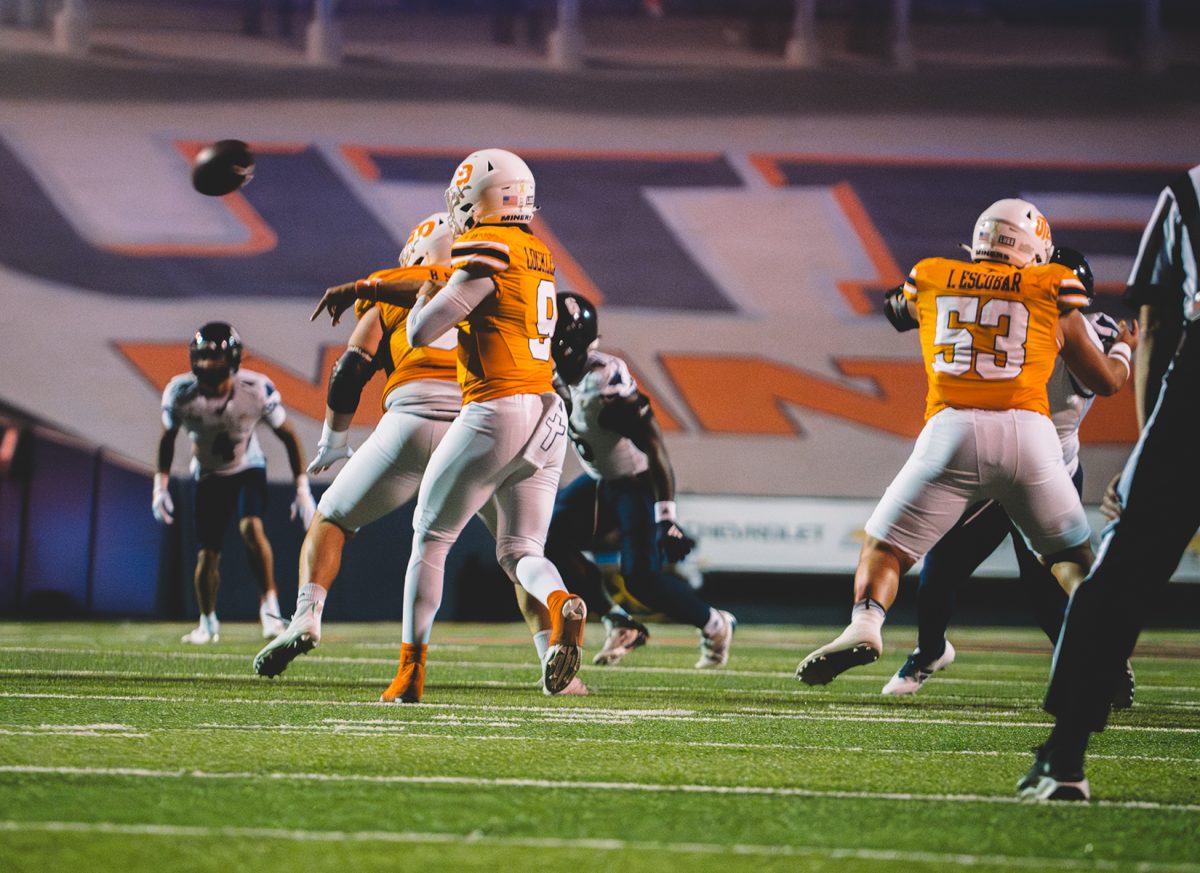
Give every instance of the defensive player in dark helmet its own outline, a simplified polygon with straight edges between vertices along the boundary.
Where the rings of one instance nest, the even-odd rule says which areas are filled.
[[[216,614],[220,554],[225,528],[236,509],[239,517],[239,528],[260,593],[260,617],[264,637],[272,637],[283,630],[273,574],[273,556],[260,519],[266,504],[266,460],[254,431],[264,420],[286,447],[297,490],[291,514],[307,526],[316,510],[303,466],[303,450],[281,404],[281,396],[265,375],[241,368],[242,342],[236,331],[226,322],[210,322],[197,329],[188,346],[191,372],[175,376],[167,385],[162,398],[163,430],[159,445],[152,501],[152,513],[163,524],[173,524],[174,505],[168,488],[176,438],[180,428],[186,431],[192,443],[191,471],[194,478],[195,520],[199,549],[194,579],[200,623],[181,640],[195,645],[219,641],[219,625]]]
[[[676,521],[674,475],[661,432],[647,398],[641,394],[624,360],[594,349],[599,334],[596,307],[578,294],[558,293],[559,314],[551,349],[561,390],[569,410],[569,433],[585,472],[559,492],[547,542],[546,553],[566,578],[591,580],[585,598],[604,599],[597,569],[581,552],[597,550],[601,542],[614,538],[619,542],[622,575],[629,594],[649,608],[679,622],[697,627],[701,634],[701,653],[697,668],[719,668],[726,664],[736,621],[731,614],[706,604],[686,582],[663,572],[663,562],[681,561],[695,545]],[[647,639],[646,629],[606,599],[588,607],[603,613],[608,634],[603,649],[593,658],[596,664],[615,664]]]

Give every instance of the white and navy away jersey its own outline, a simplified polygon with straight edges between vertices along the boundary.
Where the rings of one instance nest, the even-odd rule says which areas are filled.
[[[577,384],[568,386],[572,403],[569,419],[570,434],[585,472],[595,479],[613,479],[636,476],[646,471],[650,465],[646,456],[629,438],[601,424],[601,417],[606,409],[616,403],[627,404],[638,395],[637,385],[624,361],[614,356],[594,350],[589,353],[583,376]]]
[[[1047,384],[1050,416],[1056,428],[1063,450],[1063,459],[1070,474],[1074,475],[1079,463],[1079,428],[1096,396],[1071,374],[1060,356]],[[1084,316],[1089,338],[1102,352],[1106,349],[1098,329],[1108,335],[1110,342],[1115,340],[1118,328],[1111,317],[1098,313],[1089,313]]]
[[[255,428],[262,420],[274,429],[284,423],[286,416],[279,393],[267,377],[251,370],[242,369],[234,374],[232,392],[226,397],[208,397],[200,392],[196,377],[191,372],[174,377],[165,388],[162,401],[162,418],[164,426],[171,429],[181,428],[187,432],[193,444],[193,455],[190,467],[195,478],[211,474],[230,475],[253,467],[265,467],[267,461],[255,434]]]

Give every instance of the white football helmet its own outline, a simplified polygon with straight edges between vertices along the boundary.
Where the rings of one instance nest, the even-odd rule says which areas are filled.
[[[526,163],[517,155],[505,150],[492,148],[473,152],[460,163],[445,194],[450,226],[456,236],[480,223],[523,224],[532,220],[537,209],[535,205],[535,183],[533,175]]]
[[[403,267],[425,264],[449,265],[454,234],[450,230],[447,212],[437,212],[424,219],[413,228],[399,256],[399,265]]]
[[[1021,267],[1031,264],[1044,264],[1049,262],[1053,249],[1049,224],[1043,215],[1033,204],[1021,199],[1008,198],[995,202],[980,215],[975,225],[971,247],[972,261],[989,260]]]

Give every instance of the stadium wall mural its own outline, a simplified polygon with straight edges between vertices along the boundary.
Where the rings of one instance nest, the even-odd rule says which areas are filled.
[[[1163,139],[1140,141],[1080,125],[1087,148],[1066,149],[1058,121],[1036,122],[1016,133],[999,121],[907,119],[887,142],[861,137],[862,121],[832,120],[825,126],[790,120],[580,118],[508,108],[268,102],[178,107],[153,104],[7,105],[0,117],[0,355],[0,402],[139,465],[152,462],[159,431],[157,408],[163,385],[188,365],[183,344],[197,325],[218,318],[234,323],[249,348],[244,364],[271,377],[309,450],[315,444],[324,407],[326,377],[350,330],[307,318],[324,288],[392,264],[412,224],[440,206],[449,174],[465,152],[485,144],[520,150],[538,177],[539,233],[554,249],[559,288],[585,294],[600,306],[602,347],[625,356],[660,413],[680,485],[682,510],[691,507],[701,543],[696,566],[713,569],[851,569],[857,553],[859,525],[907,455],[923,419],[924,376],[914,335],[896,335],[878,312],[878,297],[923,256],[954,255],[983,206],[1006,195],[1030,198],[1049,216],[1056,241],[1085,251],[1098,277],[1098,306],[1127,318],[1118,296],[1158,190],[1188,162]],[[1096,404],[1083,428],[1086,499],[1094,504],[1136,437],[1131,390]],[[189,160],[203,144],[229,135],[248,140],[258,156],[254,181],[225,198],[205,198],[189,186]],[[361,442],[378,415],[380,379],[363,396],[352,442]],[[264,440],[273,477],[287,477],[287,464],[274,440]],[[187,451],[179,447],[176,474],[185,475]],[[1007,573],[1004,557],[984,570]]]

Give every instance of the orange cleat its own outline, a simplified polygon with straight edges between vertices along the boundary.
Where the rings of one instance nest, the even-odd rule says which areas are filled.
[[[543,687],[550,695],[562,693],[571,683],[580,667],[582,658],[582,648],[587,611],[585,603],[580,596],[561,590],[552,592],[547,599],[546,605],[551,618],[551,634],[547,651],[543,661]]]
[[[423,692],[426,658],[428,646],[403,643],[400,650],[400,661],[396,676],[380,698],[381,702],[392,702],[413,703],[420,702]]]

